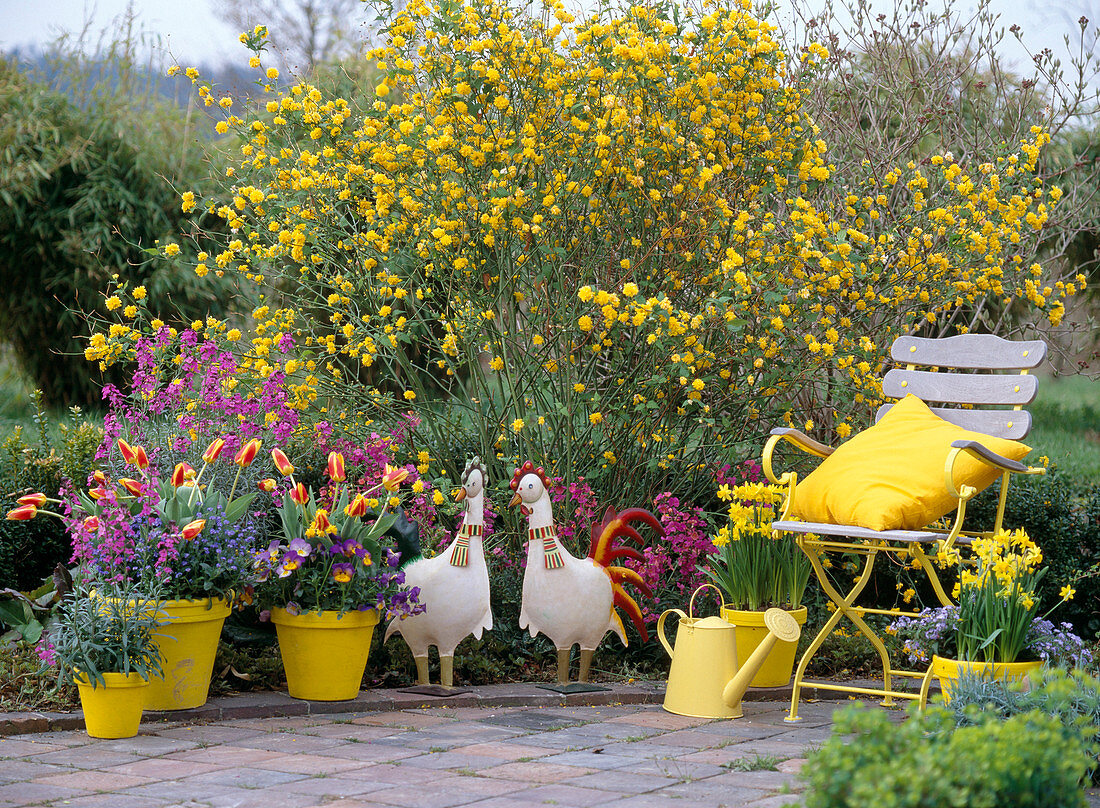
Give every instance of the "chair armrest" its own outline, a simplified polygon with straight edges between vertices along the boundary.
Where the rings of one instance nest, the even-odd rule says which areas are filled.
[[[795,472],[785,472],[781,477],[777,477],[774,473],[772,465],[773,454],[779,442],[785,440],[805,452],[821,458],[828,457],[834,450],[830,447],[818,442],[796,429],[784,427],[773,429],[763,451],[762,458],[762,467],[766,478],[773,484],[793,486],[795,479]],[[788,494],[788,504],[791,499]]]
[[[834,449],[811,438],[795,428],[784,427],[774,429],[770,432],[771,436],[783,439],[791,443],[804,452],[823,458],[827,457],[833,453]]]
[[[978,441],[970,440],[956,440],[951,444],[952,448],[964,450],[976,458],[1003,471],[1019,473],[1029,473],[1029,467],[1023,463],[1003,457],[987,448]]]
[[[1031,467],[993,452],[978,441],[970,440],[956,440],[952,444],[945,466],[945,483],[948,490],[959,499],[969,499],[977,493],[976,489],[965,484],[955,485],[953,470],[956,459],[960,454],[965,453],[986,464],[994,467],[1005,473],[1045,474],[1046,468]]]

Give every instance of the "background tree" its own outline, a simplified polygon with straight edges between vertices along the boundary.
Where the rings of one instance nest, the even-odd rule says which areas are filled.
[[[362,0],[244,0],[240,2],[225,0],[215,8],[220,17],[243,31],[252,29],[259,24],[266,25],[270,32],[270,45],[285,67],[300,75],[312,75],[317,66],[325,62],[332,62],[354,53],[365,39],[364,30],[371,15]]]

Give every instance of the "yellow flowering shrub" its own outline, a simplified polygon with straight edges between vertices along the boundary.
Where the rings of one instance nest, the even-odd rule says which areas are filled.
[[[804,85],[787,74],[787,58],[767,21],[753,17],[748,0],[711,2],[700,12],[670,4],[610,4],[578,21],[557,2],[542,8],[487,1],[460,6],[413,0],[387,26],[385,46],[372,53],[382,76],[369,99],[332,97],[306,83],[275,91],[253,116],[227,119],[241,146],[225,198],[182,199],[225,220],[224,250],[201,261],[194,271],[235,278],[258,306],[250,349],[257,363],[271,361],[257,342],[284,330],[296,339],[295,370],[302,405],[386,415],[412,410],[422,417],[421,437],[439,450],[466,434],[480,455],[505,465],[530,455],[567,478],[585,475],[610,491],[702,490],[712,485],[700,471],[757,452],[760,436],[776,423],[808,413],[828,439],[863,425],[880,401],[880,366],[893,336],[916,329],[949,329],[955,312],[980,308],[985,300],[1018,300],[1055,318],[1076,286],[1047,284],[1042,266],[1026,259],[1057,199],[1033,175],[1047,134],[1040,130],[984,160],[989,170],[973,171],[948,158],[897,166],[874,182],[847,183],[829,161],[828,138],[804,110]],[[828,53],[817,44],[802,55],[801,77]],[[114,343],[105,336],[91,358],[114,357]],[[264,38],[244,36],[258,60]]]

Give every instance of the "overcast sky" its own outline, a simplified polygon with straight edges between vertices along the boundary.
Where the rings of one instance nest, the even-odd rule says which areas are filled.
[[[240,63],[247,59],[247,53],[237,40],[239,32],[220,20],[214,12],[214,4],[220,0],[132,0],[143,30],[159,35],[163,46],[182,64],[219,64],[226,61]],[[45,45],[63,32],[78,32],[85,20],[91,20],[91,30],[96,34],[125,12],[128,0],[0,0],[0,51],[9,52],[15,48]],[[1000,15],[1005,28],[1017,23],[1026,31],[1026,41],[1034,51],[1050,46],[1058,54],[1063,53],[1062,38],[1065,33],[1077,34],[1073,20],[1085,13],[1092,19],[1093,27],[1100,21],[1100,0],[992,0],[992,9]],[[1025,55],[1018,50],[1014,39],[1006,34],[1004,51],[1023,72]],[[956,0],[957,8],[972,6],[971,0]],[[787,0],[778,0],[777,6],[782,7]],[[933,8],[943,1],[934,0]]]

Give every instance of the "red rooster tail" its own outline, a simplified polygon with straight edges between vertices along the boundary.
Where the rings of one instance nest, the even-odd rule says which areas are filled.
[[[593,523],[591,530],[591,541],[588,557],[604,568],[611,581],[615,605],[628,615],[644,641],[649,639],[640,608],[635,600],[624,588],[629,583],[647,597],[652,597],[652,592],[640,575],[632,569],[614,564],[618,559],[625,558],[642,561],[644,557],[638,550],[616,542],[623,539],[632,540],[640,545],[644,543],[641,536],[629,523],[641,522],[652,528],[660,538],[666,535],[658,519],[647,510],[640,508],[630,508],[620,513],[608,506],[601,523]]]

